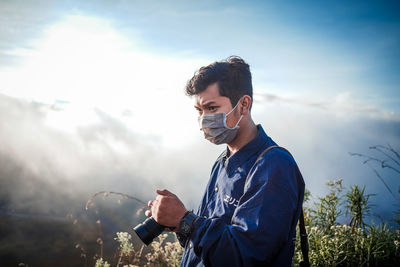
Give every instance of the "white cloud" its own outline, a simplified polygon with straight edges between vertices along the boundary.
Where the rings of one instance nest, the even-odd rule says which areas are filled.
[[[3,188],[13,191],[14,201],[20,205],[35,205],[42,210],[62,204],[49,201],[44,203],[40,200],[44,192],[47,200],[55,195],[66,195],[84,202],[87,197],[96,191],[107,190],[119,191],[144,198],[152,198],[155,188],[166,188],[176,193],[191,208],[196,208],[208,180],[211,166],[224,147],[212,145],[199,134],[184,146],[165,147],[160,140],[150,135],[139,134],[129,128],[122,119],[98,109],[93,111],[96,120],[86,124],[77,126],[75,131],[70,132],[55,128],[46,122],[48,115],[55,112],[52,106],[1,96],[0,101],[1,116],[0,135],[3,144],[0,149],[1,161],[4,166],[16,161],[25,175],[18,174],[18,180],[22,183],[10,182],[15,178],[8,175],[3,182]],[[399,148],[398,139],[400,132],[399,122],[374,118],[354,116],[344,119],[333,112],[306,107],[302,108],[286,103],[276,103],[264,104],[256,103],[253,110],[255,121],[262,124],[266,132],[279,144],[289,149],[293,154],[304,176],[308,187],[314,195],[320,195],[325,191],[325,180],[343,178],[346,185],[359,184],[367,184],[367,190],[378,193],[379,199],[386,196],[385,189],[368,169],[356,158],[349,156],[348,152],[366,152],[369,145],[391,143],[395,148]],[[389,179],[389,184],[397,186],[394,180]]]
[[[368,116],[372,118],[385,119],[396,121],[400,121],[400,114],[383,110],[371,104],[368,104],[364,101],[356,99],[358,98],[352,93],[347,91],[339,93],[333,97],[322,99],[317,96],[308,97],[310,96],[299,97],[287,96],[282,96],[274,94],[255,94],[254,98],[256,103],[257,102],[268,105],[268,104],[272,103],[293,104],[298,106],[298,108],[308,108],[328,112],[337,116],[341,116],[345,119],[349,118],[354,120],[354,116],[362,116],[360,117]]]

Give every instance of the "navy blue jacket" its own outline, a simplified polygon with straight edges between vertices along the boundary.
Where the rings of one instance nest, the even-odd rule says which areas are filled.
[[[277,148],[268,152],[254,165],[257,158],[267,147],[277,144],[266,135],[262,127],[258,124],[258,133],[255,138],[235,153],[232,157],[228,157],[228,149],[219,157],[213,166],[209,182],[201,203],[196,214],[201,217],[196,221],[192,235],[186,240],[178,236],[185,249],[180,266],[291,266],[294,252],[296,225],[300,215],[304,194],[304,181],[295,161],[291,155],[284,150]]]

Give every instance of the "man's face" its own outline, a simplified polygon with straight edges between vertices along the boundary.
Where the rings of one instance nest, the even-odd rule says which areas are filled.
[[[201,117],[203,114],[218,113],[227,113],[233,109],[232,105],[229,98],[221,95],[219,93],[218,83],[214,83],[207,87],[206,90],[194,96],[195,102],[195,107]],[[226,122],[228,127],[234,127],[238,121],[240,116],[239,111],[239,107],[237,107],[232,113],[228,115]]]

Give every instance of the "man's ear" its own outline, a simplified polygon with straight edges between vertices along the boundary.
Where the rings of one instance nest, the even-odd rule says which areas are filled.
[[[252,103],[252,99],[249,95],[245,95],[242,97],[241,110],[241,114],[244,115],[248,115],[250,112],[250,108]]]

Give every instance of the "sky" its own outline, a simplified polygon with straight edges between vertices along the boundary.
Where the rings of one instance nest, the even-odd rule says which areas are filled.
[[[242,56],[250,65],[253,77],[254,98],[253,117],[278,144],[289,149],[295,157],[309,189],[315,197],[328,193],[325,181],[342,178],[346,187],[356,184],[367,187],[367,192],[376,193],[377,213],[388,219],[396,202],[370,168],[349,151],[380,156],[368,147],[375,145],[389,145],[400,151],[400,5],[395,1],[293,1],[284,3],[279,1],[0,1],[0,165],[3,208],[44,213],[55,212],[66,203],[54,196],[83,200],[98,191],[107,190],[121,191],[147,199],[152,197],[156,188],[167,188],[177,194],[189,208],[196,208],[207,184],[212,164],[224,148],[207,142],[199,130],[193,100],[184,95],[184,85],[200,67],[232,55]],[[394,171],[377,169],[396,193],[400,185],[398,175]]]

